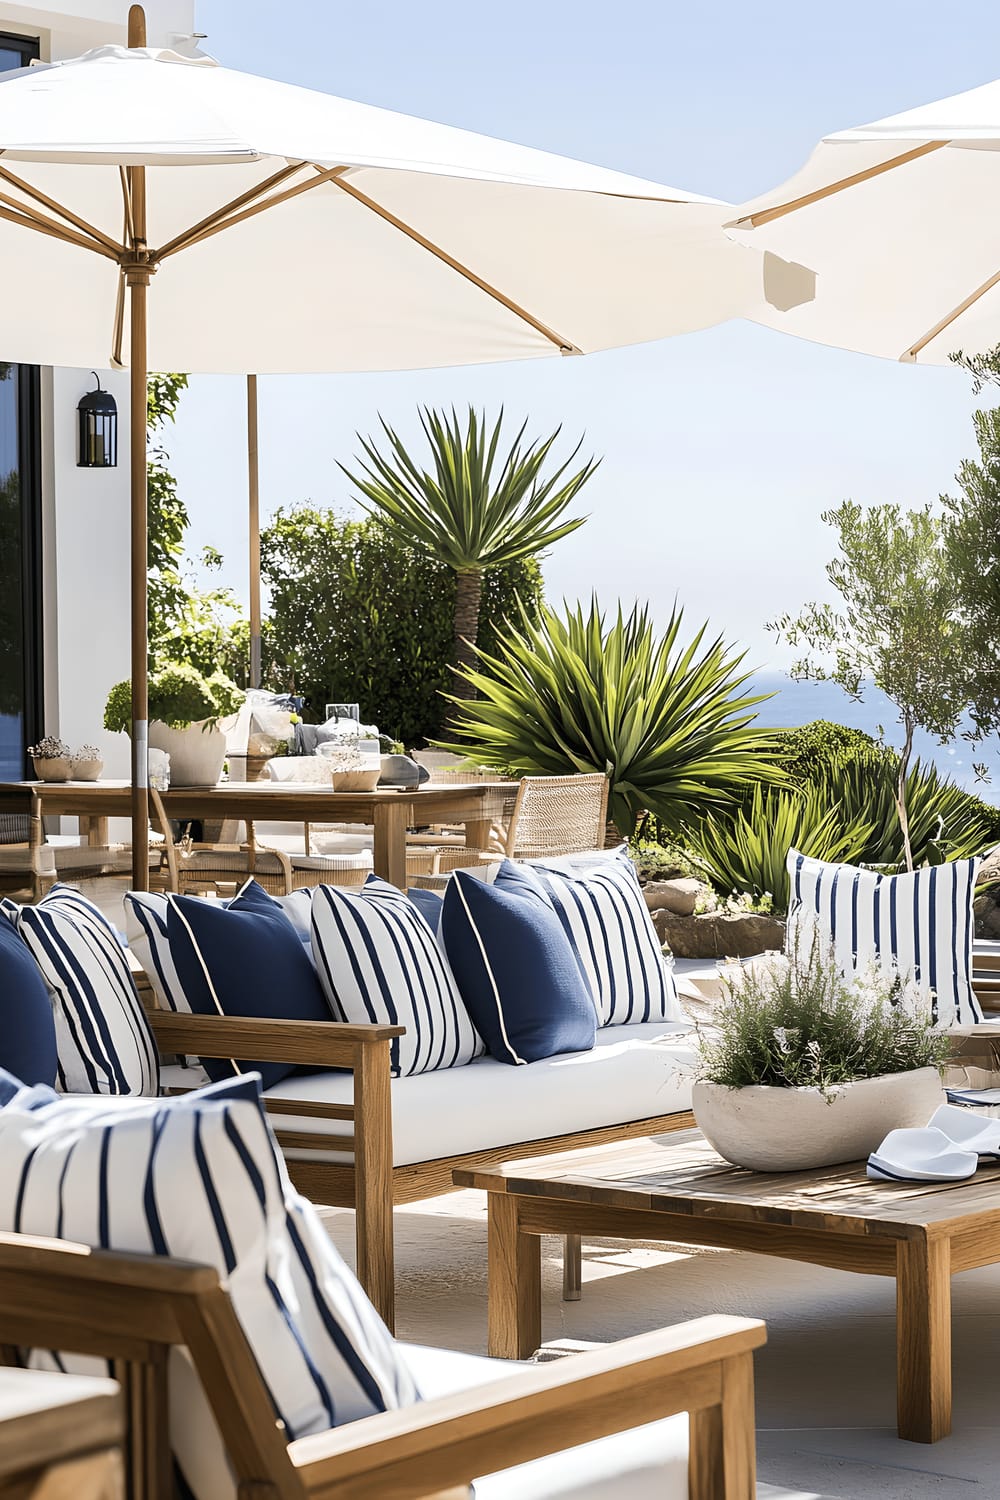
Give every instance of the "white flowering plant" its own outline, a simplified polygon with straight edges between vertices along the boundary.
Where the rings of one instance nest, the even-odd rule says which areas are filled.
[[[763,960],[724,982],[724,998],[713,1012],[711,1026],[698,1029],[698,1077],[732,1088],[760,1085],[815,1088],[830,1098],[847,1082],[933,1066],[942,1069],[952,1049],[948,1036],[934,1028],[931,991],[909,976],[872,966],[847,976],[813,935],[805,942],[801,936],[792,953]]]
[[[69,746],[59,738],[52,736],[46,736],[36,744],[29,747],[27,753],[34,759],[49,759],[68,758],[71,752]]]

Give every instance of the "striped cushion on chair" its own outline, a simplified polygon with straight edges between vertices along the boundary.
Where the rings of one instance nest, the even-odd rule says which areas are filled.
[[[313,896],[312,933],[313,954],[320,980],[336,1017],[349,1022],[401,1024],[407,1033],[391,1043],[391,1069],[397,1077],[465,1064],[485,1050],[463,1005],[454,978],[425,918],[417,911],[404,892],[373,875],[360,892],[320,885]]]
[[[805,917],[814,925],[820,943],[831,946],[838,966],[847,974],[875,962],[882,968],[911,976],[934,991],[934,1017],[940,1027],[975,1024],[984,1019],[972,987],[973,902],[979,859],[958,860],[902,874],[886,875],[848,865],[829,864],[792,850],[787,859],[790,890],[789,919],[786,932],[786,953],[794,950]]]
[[[599,1026],[619,1025],[660,1020],[683,1020],[672,971],[665,959],[631,860],[621,855],[616,858],[595,859],[590,865],[575,869],[548,866],[534,862],[517,868],[534,876],[556,910],[589,983],[598,1013]],[[501,885],[504,877],[502,868],[495,883]]]
[[[36,905],[19,908],[16,925],[39,967],[53,998],[58,1056],[58,1088],[68,1093],[93,1093],[109,1095],[156,1095],[160,1086],[157,1049],[117,933],[98,908],[72,887],[58,884]]]
[[[311,1204],[293,1190],[264,1114],[258,1075],[252,1074],[177,1098],[133,1103],[57,1096],[48,1088],[22,1089],[9,1074],[0,1073],[0,1229],[67,1239],[102,1249],[166,1256],[214,1266],[224,1283],[289,1440],[414,1402],[416,1387],[386,1328],[332,1244]],[[217,1500],[235,1491],[209,1407],[183,1351],[171,1351],[170,1431],[175,1454],[197,1500]],[[58,1363],[76,1368],[78,1362],[63,1354]]]

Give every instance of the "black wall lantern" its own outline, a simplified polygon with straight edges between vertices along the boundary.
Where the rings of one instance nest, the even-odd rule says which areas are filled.
[[[114,397],[109,393],[101,389],[98,376],[93,372],[98,389],[85,395],[78,404],[79,438],[78,467],[117,467],[117,407]]]

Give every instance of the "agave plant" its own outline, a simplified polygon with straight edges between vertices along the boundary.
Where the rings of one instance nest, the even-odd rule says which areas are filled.
[[[449,417],[426,407],[419,416],[432,456],[430,469],[421,468],[408,452],[396,432],[379,417],[390,451],[381,454],[370,439],[360,439],[366,458],[359,475],[339,466],[369,503],[363,508],[387,522],[404,541],[455,570],[454,662],[459,667],[474,668],[483,570],[537,554],[581,525],[586,518],[559,519],[599,464],[592,457],[577,472],[566,475],[581,444],[546,478],[542,473],[561,428],[543,440],[523,441],[527,423],[522,425],[502,460],[497,461],[504,410],[489,433],[484,419],[470,407],[464,433],[454,408]]]
[[[925,766],[919,760],[914,762],[906,778],[906,799],[913,866],[973,856],[996,841],[997,823],[995,811],[942,775],[933,765]],[[863,818],[871,824],[871,834],[858,857],[861,863],[892,867],[905,865],[905,853],[896,800],[896,756],[874,751],[871,755],[848,759],[832,758],[813,785],[830,806],[838,806],[845,820]]]
[[[696,811],[725,806],[739,798],[748,781],[781,776],[772,766],[771,738],[753,726],[755,706],[765,698],[743,694],[749,674],[741,671],[742,655],[733,655],[720,638],[706,643],[704,625],[687,645],[681,643],[682,610],[674,609],[663,636],[657,638],[646,609],[636,606],[626,618],[620,607],[609,627],[595,600],[585,614],[583,607],[567,608],[564,619],[545,606],[537,623],[522,612],[518,623],[509,622],[495,654],[476,652],[481,666],[464,674],[477,699],[451,698],[457,707],[451,742],[443,746],[487,765],[538,775],[601,771],[610,774],[609,812],[622,835],[632,835],[637,819],[647,809],[675,830]]]
[[[770,893],[775,911],[787,909],[789,890],[786,861],[790,848],[829,862],[858,862],[873,837],[873,825],[856,811],[848,813],[836,803],[831,804],[823,787],[809,787],[805,789],[756,785],[746,805],[701,820],[685,829],[685,844],[704,866],[719,892],[750,892],[759,897]]]

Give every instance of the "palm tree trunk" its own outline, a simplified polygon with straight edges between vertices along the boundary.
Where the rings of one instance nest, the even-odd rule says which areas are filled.
[[[457,570],[454,622],[454,636],[453,659],[458,668],[474,668],[477,660],[474,648],[477,639],[482,587],[482,572],[478,569]],[[476,696],[474,690],[464,677],[458,677],[454,689],[457,696],[471,699]]]

